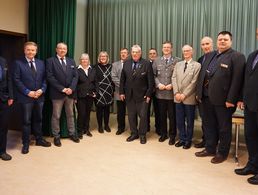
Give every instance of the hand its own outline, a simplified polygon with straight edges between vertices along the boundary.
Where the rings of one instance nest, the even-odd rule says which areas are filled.
[[[12,105],[14,100],[12,99],[8,99],[8,106],[11,106]]]
[[[76,100],[75,98],[74,103],[77,104],[77,99]]]
[[[36,92],[34,91],[30,91],[28,94],[28,96],[32,98],[36,98]]]
[[[120,100],[123,101],[125,100],[125,95],[123,94],[120,95]]]
[[[40,89],[35,92],[37,97],[37,98],[41,96],[43,93],[44,92]]]
[[[61,91],[64,93],[66,93],[68,88],[65,88]]]
[[[69,95],[71,95],[73,92],[71,88],[67,88],[66,94]]]
[[[184,101],[186,97],[184,94],[180,94],[181,100],[182,101]]]
[[[180,93],[176,93],[175,95],[175,99],[180,102],[181,102],[181,94]]]
[[[225,104],[226,108],[236,107],[235,106],[235,105],[229,102],[226,102]]]
[[[164,89],[168,90],[172,90],[172,85],[170,84],[164,87],[166,88]]]
[[[237,103],[237,107],[242,110],[244,109],[244,103],[240,101],[238,102]]]
[[[144,99],[146,99],[146,103],[149,103],[150,101],[150,97],[146,96],[144,96]]]
[[[160,90],[165,90],[166,87],[164,86],[166,85],[160,84],[158,86],[159,91]]]
[[[95,95],[94,91],[92,97],[95,98],[96,97],[96,93]]]

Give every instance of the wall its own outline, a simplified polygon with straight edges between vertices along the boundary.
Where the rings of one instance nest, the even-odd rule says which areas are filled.
[[[0,30],[4,30],[8,31],[21,33],[26,34],[28,34],[28,0],[0,0]]]

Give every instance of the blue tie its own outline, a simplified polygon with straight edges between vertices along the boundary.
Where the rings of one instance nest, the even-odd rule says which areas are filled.
[[[0,81],[2,81],[3,76],[3,72],[1,64],[0,66]]]

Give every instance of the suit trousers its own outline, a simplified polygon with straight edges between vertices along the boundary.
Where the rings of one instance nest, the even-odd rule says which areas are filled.
[[[179,131],[179,138],[181,142],[188,143],[188,144],[192,142],[193,133],[194,127],[195,109],[195,105],[186,105],[182,103],[176,103],[176,121],[177,127]]]
[[[78,113],[77,122],[77,129],[78,134],[82,135],[88,131],[89,131],[90,115],[93,103],[93,97],[89,96],[87,96],[83,98],[78,98],[76,106],[77,108]]]
[[[22,139],[23,145],[28,147],[30,142],[30,137],[31,133],[33,133],[37,141],[42,139],[42,113],[44,102],[41,102],[35,101],[31,103],[21,103],[22,113],[22,119],[23,117],[22,124]]]
[[[204,127],[205,131],[205,137],[206,143],[205,147],[208,152],[210,153],[214,153],[218,152],[220,154],[224,157],[227,157],[229,152],[231,143],[232,135],[232,114],[234,113],[235,109],[236,108],[226,108],[225,106],[221,106],[213,105],[210,101],[208,97],[203,98],[203,99],[201,104],[203,112],[202,123]]]
[[[64,105],[65,109],[67,124],[67,128],[70,136],[75,135],[74,113],[73,110],[74,103],[74,99],[70,98],[67,96],[61,99],[52,99],[53,109],[51,121],[52,133],[54,137],[59,138],[60,136],[60,119],[63,107]]]
[[[125,123],[126,107],[126,103],[123,101],[116,100],[118,101],[116,101],[117,103],[117,116],[118,130],[124,131],[125,129]]]
[[[126,101],[126,104],[128,112],[128,117],[131,133],[133,135],[145,136],[147,131],[147,114],[149,105],[150,104],[145,101],[135,101],[132,97],[131,99]],[[139,129],[138,126],[138,115],[140,119],[139,124]]]
[[[153,103],[153,107],[155,118],[155,130],[158,135],[162,134],[161,133],[160,128],[160,115],[159,111],[158,100],[155,95],[154,93],[152,100],[154,101],[152,101]]]
[[[245,131],[245,136],[247,148],[249,156],[247,166],[254,170],[258,173],[258,112],[254,112],[250,111],[248,107],[246,105],[245,108],[244,112],[245,118],[245,125],[244,123]]]
[[[175,104],[173,100],[159,99],[157,98],[158,107],[159,111],[159,116],[160,122],[159,127],[160,125],[160,130],[161,136],[165,136],[167,135],[171,138],[173,139],[177,136],[176,121]],[[167,117],[169,120],[169,129],[168,131],[167,122]]]
[[[102,124],[104,118],[104,128],[109,126],[109,122],[110,110],[110,105],[108,104],[109,105],[102,106],[96,105],[96,114],[98,125],[99,128],[102,127]]]
[[[4,102],[0,101],[0,154],[5,153],[6,151],[7,139],[8,125],[8,121],[10,110],[7,104],[8,103],[2,103]]]

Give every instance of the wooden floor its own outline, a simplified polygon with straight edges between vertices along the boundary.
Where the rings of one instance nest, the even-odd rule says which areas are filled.
[[[82,195],[155,195],[192,194],[239,195],[248,195],[257,194],[258,188],[247,183],[247,176],[238,176],[234,174],[234,169],[238,166],[234,161],[233,155],[234,151],[234,144],[232,144],[232,150],[227,161],[221,164],[215,165],[210,162],[211,157],[203,158],[197,158],[194,154],[199,149],[193,148],[186,150],[173,146],[169,146],[167,142],[162,143],[158,142],[158,137],[153,131],[148,134],[148,141],[146,145],[140,145],[139,140],[129,143],[125,141],[129,133],[128,131],[119,136],[115,135],[115,115],[111,115],[111,123],[112,133],[99,134],[96,129],[95,115],[93,113],[92,118],[93,122],[92,129],[93,137],[84,137],[79,144],[73,142],[68,139],[62,139],[62,147],[59,148],[54,146],[47,148],[37,146],[32,142],[29,154],[25,155],[21,154],[21,136],[20,132],[14,131],[9,131],[8,151],[13,157],[12,161],[5,162],[0,160],[1,179],[0,182],[0,195],[7,195]],[[242,142],[239,153],[240,167],[246,163],[247,157],[246,148]],[[200,122],[196,120],[196,128],[195,137],[200,137]],[[49,141],[53,142],[53,138],[47,137]]]

